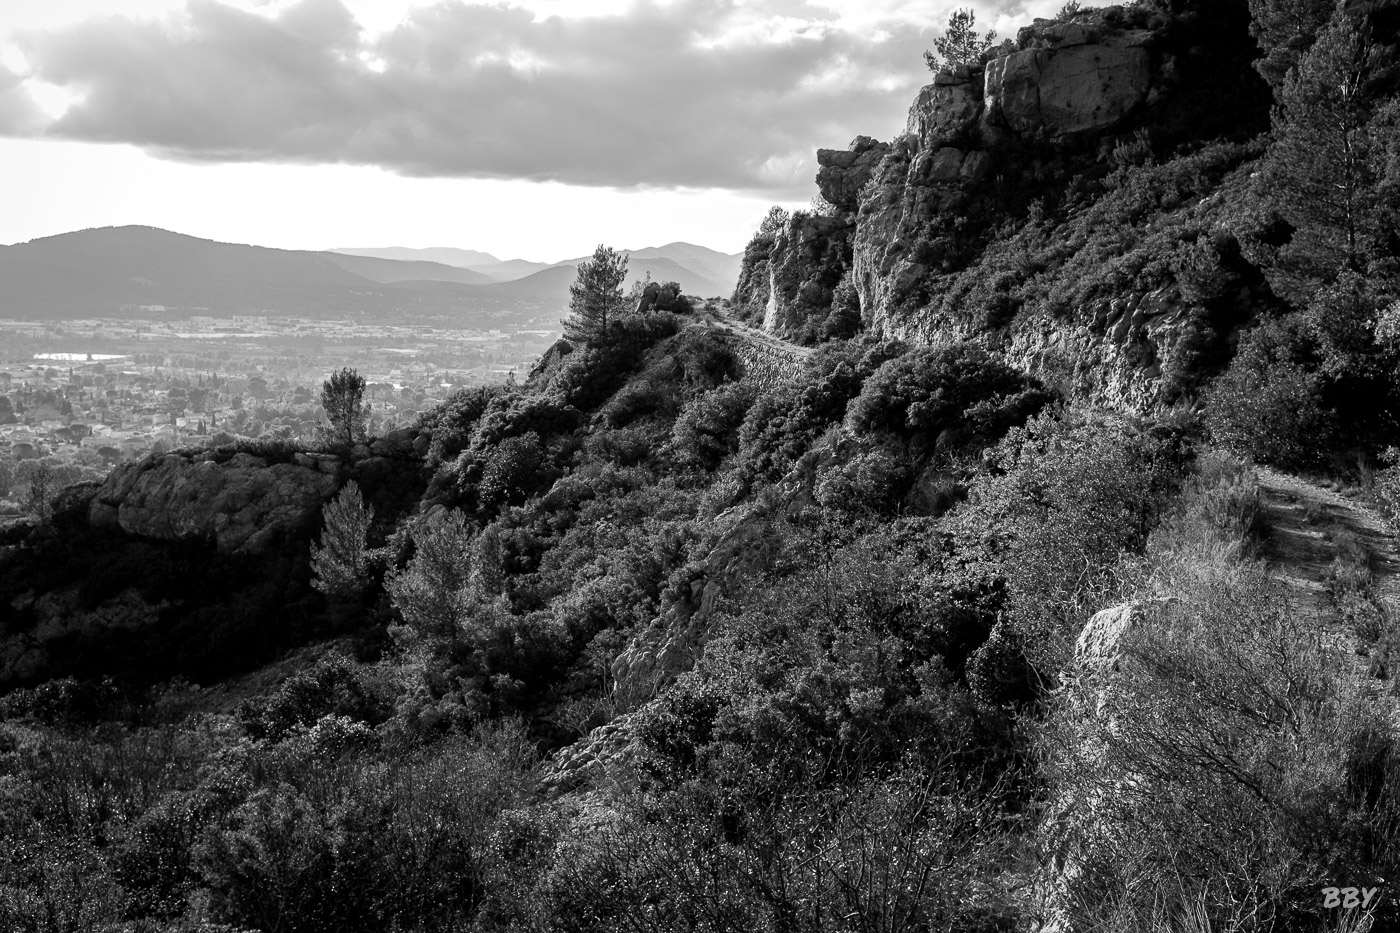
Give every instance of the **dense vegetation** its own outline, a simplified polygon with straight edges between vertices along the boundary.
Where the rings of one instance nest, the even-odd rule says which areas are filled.
[[[360,451],[354,373],[340,376],[341,488],[315,521],[251,556],[92,530],[82,488],[60,497],[48,522],[0,550],[0,671],[0,928],[37,931],[1028,930],[1051,912],[1069,930],[1337,930],[1319,893],[1325,885],[1377,886],[1400,868],[1400,742],[1391,723],[1397,638],[1361,544],[1339,533],[1328,597],[1366,657],[1364,679],[1268,573],[1256,460],[1367,473],[1380,505],[1400,513],[1393,410],[1395,143],[1388,49],[1298,2],[1252,0],[1260,70],[1279,97],[1270,137],[1200,140],[1170,155],[1140,137],[1058,199],[1015,210],[917,287],[917,310],[995,330],[1028,313],[1071,316],[1095,302],[1174,283],[1196,303],[1194,363],[1164,374],[1174,406],[1148,418],[1095,410],[974,341],[926,347],[857,332],[845,308],[806,335],[821,343],[806,362],[761,388],[712,317],[664,285],[623,300],[609,250],[575,287],[575,319],[525,382],[464,391],[421,418],[395,460]],[[1362,69],[1354,124],[1369,146],[1337,203],[1308,200],[1309,174],[1266,182],[1312,151],[1316,108],[1352,107],[1327,97],[1345,61]],[[1119,15],[1179,18],[1180,32],[1244,15],[1154,1]],[[281,465],[307,453],[290,443],[210,452],[213,469],[247,453]],[[59,639],[41,629],[57,604],[84,621]],[[1400,910],[1387,891],[1362,923],[1395,927]]]

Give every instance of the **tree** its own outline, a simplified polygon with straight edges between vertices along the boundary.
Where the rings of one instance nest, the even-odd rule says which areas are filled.
[[[464,630],[477,599],[471,558],[474,551],[473,537],[461,511],[451,510],[432,515],[413,532],[415,553],[404,570],[393,574],[386,585],[393,603],[408,624],[421,634],[438,637],[448,637]]]
[[[627,256],[601,244],[596,248],[592,260],[579,263],[575,282],[570,285],[570,305],[571,317],[564,321],[564,337],[574,343],[596,344],[606,340],[610,321],[614,321],[624,310],[627,302],[622,288],[627,278]]]
[[[339,496],[323,508],[324,527],[320,545],[311,544],[311,564],[314,575],[313,587],[333,598],[351,600],[357,598],[367,585],[373,555],[367,545],[368,533],[374,514],[373,508],[365,505],[358,485],[352,480],[342,490]]]
[[[1250,31],[1265,54],[1255,63],[1255,67],[1271,86],[1278,87],[1289,72],[1313,43],[1318,33],[1327,23],[1336,6],[1335,0],[1248,0],[1252,20]]]
[[[1319,258],[1333,275],[1342,268],[1362,273],[1372,217],[1369,209],[1377,174],[1375,141],[1371,139],[1370,124],[1376,102],[1366,86],[1377,65],[1377,55],[1368,34],[1340,14],[1285,81],[1275,117],[1278,135],[1273,162],[1280,207],[1302,236],[1294,238],[1295,251]]]
[[[48,463],[41,461],[25,461],[20,464],[15,474],[15,479],[26,488],[21,503],[24,510],[42,521],[49,519],[52,515],[52,498],[62,484],[57,481],[53,467]]]
[[[1291,302],[1306,306],[1308,318],[1322,346],[1325,368],[1334,374],[1364,366],[1370,354],[1371,335],[1385,286],[1376,263],[1388,253],[1385,195],[1389,138],[1393,133],[1375,83],[1385,70],[1366,26],[1339,12],[1284,80],[1275,114],[1277,140],[1271,154],[1269,176],[1278,212],[1295,228],[1291,240],[1278,254]]]
[[[783,229],[787,226],[790,218],[789,212],[780,206],[774,205],[765,216],[759,227],[756,237],[774,238]]]
[[[995,43],[997,35],[994,30],[988,31],[984,37],[979,39],[975,29],[975,14],[970,9],[960,9],[951,14],[944,35],[935,39],[935,52],[928,51],[924,53],[925,61],[930,71],[950,70],[959,65],[974,65],[979,63],[983,54]]]
[[[323,384],[320,401],[330,425],[321,428],[329,439],[348,447],[364,440],[367,435],[369,408],[363,402],[366,380],[353,369],[344,367]]]

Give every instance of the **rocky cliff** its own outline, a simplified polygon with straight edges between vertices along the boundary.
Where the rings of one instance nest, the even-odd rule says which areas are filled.
[[[845,150],[819,150],[816,185],[833,210],[829,217],[795,213],[765,256],[767,288],[754,281],[739,303],[762,308],[765,328],[787,338],[803,339],[805,322],[830,312],[834,289],[844,280],[855,294],[865,328],[926,344],[974,339],[1004,350],[1017,364],[1102,403],[1140,411],[1171,400],[1175,390],[1163,374],[1179,368],[1179,352],[1199,344],[1201,304],[1186,299],[1170,279],[1053,315],[1035,307],[1012,307],[1002,316],[949,297],[954,276],[978,265],[995,236],[1024,223],[1032,206],[1083,198],[1121,162],[1123,147],[1156,147],[1254,132],[1267,124],[1268,93],[1249,65],[1255,53],[1244,4],[1221,4],[1215,12],[1173,15],[1144,5],[1081,12],[1065,21],[1039,20],[1020,32],[1012,51],[937,73],[912,103],[903,132],[887,143],[860,136]],[[1212,87],[1231,112],[1209,102]],[[1026,277],[1056,269],[1011,272]]]

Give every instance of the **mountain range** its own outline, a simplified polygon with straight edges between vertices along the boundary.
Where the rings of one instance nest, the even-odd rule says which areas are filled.
[[[675,242],[663,246],[619,251],[629,258],[629,282],[649,275],[653,281],[678,281],[686,293],[702,297],[731,294],[738,280],[743,253],[727,254],[693,244]],[[451,266],[479,274],[498,282],[513,282],[553,269],[575,270],[579,263],[590,260],[592,256],[584,256],[548,263],[519,259],[501,260],[488,253],[450,248],[424,248],[385,247],[381,248],[340,248],[329,251],[334,254],[406,263],[426,262]],[[540,281],[553,282],[559,277],[553,274]]]
[[[498,315],[521,302],[565,308],[579,259],[550,264],[504,259],[472,250],[387,248],[367,250],[302,251],[223,243],[141,225],[83,230],[0,247],[0,317],[42,320],[139,313],[144,309],[163,309],[212,314],[271,314],[318,317],[345,314],[422,313],[466,318],[482,313]],[[741,258],[683,243],[632,251],[631,277],[679,282],[686,293],[701,297],[733,294]]]

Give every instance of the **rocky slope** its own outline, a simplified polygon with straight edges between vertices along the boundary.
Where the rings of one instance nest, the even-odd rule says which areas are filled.
[[[1249,65],[1256,53],[1240,10],[1224,4],[1215,14],[1164,15],[1141,6],[1080,12],[1067,21],[1038,20],[1019,34],[1013,51],[939,72],[913,102],[904,131],[888,142],[860,136],[845,150],[819,150],[816,185],[832,209],[827,216],[796,212],[767,249],[752,250],[734,303],[773,332],[796,337],[808,319],[830,313],[834,292],[843,279],[854,289],[866,329],[929,344],[974,339],[1002,349],[1025,370],[1048,375],[1100,403],[1133,410],[1151,409],[1173,394],[1162,380],[1181,344],[1191,344],[1202,309],[1170,281],[1075,309],[1069,317],[1014,307],[1009,321],[960,301],[952,314],[943,299],[955,274],[977,266],[994,230],[1023,225],[1033,202],[1051,203],[1111,172],[1117,149],[1249,134],[1266,124],[1268,95]],[[1233,114],[1204,101],[1213,90]]]

